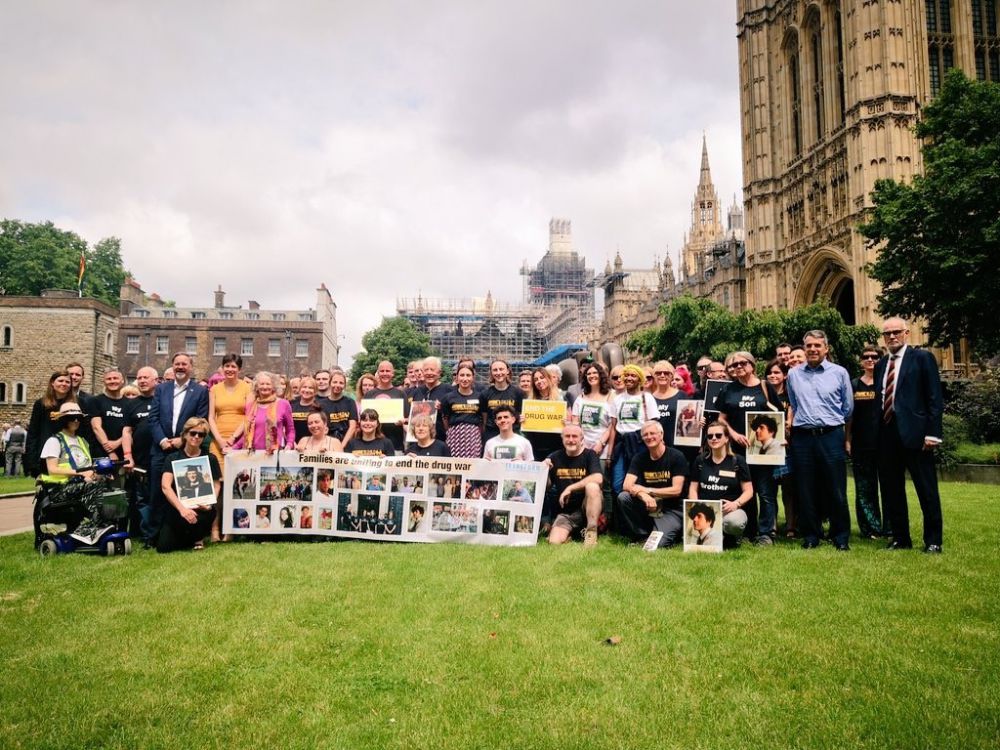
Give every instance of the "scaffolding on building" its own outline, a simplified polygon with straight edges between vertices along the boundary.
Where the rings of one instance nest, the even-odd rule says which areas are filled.
[[[544,332],[546,311],[538,306],[498,303],[489,294],[484,298],[468,298],[430,299],[419,296],[415,298],[398,298],[396,302],[397,313],[411,321],[423,332],[430,336],[432,349],[447,363],[455,363],[460,357],[471,357],[479,363],[486,363],[494,359],[504,359],[514,366],[526,366],[546,352],[546,338]]]

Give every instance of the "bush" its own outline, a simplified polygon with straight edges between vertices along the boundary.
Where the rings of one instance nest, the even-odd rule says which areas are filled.
[[[1000,465],[1000,443],[974,444],[976,443],[960,443],[955,448],[953,452],[957,463],[962,464],[979,464]]]
[[[968,425],[962,417],[951,413],[945,413],[942,418],[942,443],[937,452],[938,461],[941,466],[950,467],[960,463],[957,452],[960,445],[969,444],[969,432]]]
[[[1000,371],[991,368],[981,379],[956,383],[950,388],[946,411],[963,419],[968,428],[968,440],[979,443],[996,442],[1000,441]]]

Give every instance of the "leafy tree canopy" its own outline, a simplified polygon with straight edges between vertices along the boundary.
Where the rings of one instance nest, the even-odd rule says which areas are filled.
[[[379,362],[383,360],[391,360],[395,369],[395,384],[401,384],[405,377],[407,363],[432,355],[429,336],[423,333],[408,319],[401,317],[385,318],[379,326],[367,332],[362,339],[363,350],[355,356],[349,379],[352,386],[365,372],[374,374]]]
[[[968,337],[980,355],[1000,353],[1000,330],[992,310],[1000,284],[1000,84],[971,81],[957,69],[950,72],[937,98],[925,107],[915,133],[924,140],[922,151],[925,171],[906,185],[890,180],[877,181],[871,195],[874,206],[859,230],[871,246],[879,247],[877,259],[866,270],[882,287],[878,308],[883,314],[925,319],[925,330],[933,344],[945,345]]]
[[[59,229],[50,222],[34,224],[13,220],[2,220],[0,224],[0,286],[7,295],[38,295],[45,289],[76,289],[81,253],[85,256],[85,270],[82,286],[83,295],[93,297],[115,308],[119,306],[120,288],[127,274],[121,258],[121,241],[114,237],[103,239],[90,248],[86,241],[73,232]]]
[[[706,354],[721,361],[732,351],[748,351],[764,363],[773,358],[776,345],[783,342],[800,343],[808,330],[821,329],[827,334],[831,349],[831,359],[840,362],[852,372],[858,372],[857,361],[864,344],[878,342],[879,332],[875,326],[867,325],[851,326],[846,324],[837,310],[824,301],[793,310],[749,310],[737,315],[710,300],[683,296],[661,307],[664,324],[657,328],[646,329],[637,333],[625,343],[628,348],[654,359],[667,359],[676,364],[684,362],[693,369],[697,359]]]

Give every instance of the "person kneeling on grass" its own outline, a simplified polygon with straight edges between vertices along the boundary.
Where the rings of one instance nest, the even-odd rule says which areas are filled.
[[[566,542],[573,533],[583,530],[584,547],[596,547],[598,521],[602,508],[602,489],[603,477],[599,457],[593,450],[583,447],[583,430],[578,424],[565,425],[562,431],[563,448],[550,454],[544,461],[549,467],[549,480],[557,497],[561,512],[556,517],[548,537],[550,544],[560,544]]]
[[[651,420],[642,425],[640,435],[646,449],[634,456],[627,471],[622,491],[618,496],[618,508],[620,515],[620,532],[633,541],[642,541],[655,529],[663,532],[658,547],[669,547],[679,542],[683,531],[683,498],[688,469],[687,461],[682,453],[664,443],[663,427],[659,421]]]

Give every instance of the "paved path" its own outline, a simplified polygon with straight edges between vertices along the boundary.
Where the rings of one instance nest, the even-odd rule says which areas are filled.
[[[0,536],[15,534],[32,530],[32,506],[33,492],[18,496],[9,496],[0,498]]]

